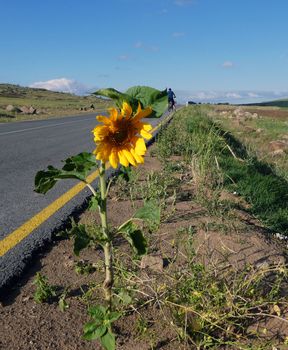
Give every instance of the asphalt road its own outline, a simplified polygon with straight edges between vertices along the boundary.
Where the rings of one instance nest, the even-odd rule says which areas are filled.
[[[97,123],[94,114],[45,120],[20,122],[0,124],[0,247],[1,240],[51,203],[77,183],[77,180],[62,180],[49,192],[45,195],[34,193],[34,179],[37,171],[44,169],[49,165],[61,167],[61,160],[84,151],[91,152],[95,147],[91,131]],[[43,245],[45,241],[51,239],[51,232],[61,225],[73,211],[76,207],[81,205],[90,192],[85,189],[51,217],[37,228],[31,234],[0,258],[0,288],[8,282],[11,278],[20,274],[31,257],[32,252],[37,248]],[[159,119],[148,119],[154,126],[158,124]]]

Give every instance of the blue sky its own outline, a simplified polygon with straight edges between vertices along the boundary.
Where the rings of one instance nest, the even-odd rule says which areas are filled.
[[[134,85],[146,85],[161,89],[171,87],[175,92],[180,103],[187,100],[243,102],[288,97],[288,0],[104,0],[51,0],[47,1],[31,0],[12,0],[2,2],[0,28],[1,37],[0,72],[0,82],[19,84],[25,86],[43,86],[47,88],[72,91],[76,93],[106,87],[113,87],[122,91]]]

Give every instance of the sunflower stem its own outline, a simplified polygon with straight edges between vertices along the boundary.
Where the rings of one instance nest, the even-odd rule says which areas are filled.
[[[101,203],[99,212],[101,220],[101,224],[104,236],[107,240],[103,247],[104,252],[105,274],[105,279],[103,285],[104,295],[110,311],[112,307],[112,297],[113,275],[113,256],[112,251],[113,249],[111,241],[111,236],[108,229],[107,210],[107,194],[106,182],[105,163],[101,161],[99,176],[100,185]]]

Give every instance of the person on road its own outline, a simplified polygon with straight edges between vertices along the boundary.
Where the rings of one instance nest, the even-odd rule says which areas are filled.
[[[174,110],[176,109],[175,104],[175,100],[173,99],[177,97],[176,96],[174,92],[173,92],[171,88],[169,88],[167,93],[168,95],[168,106],[169,110],[170,108]]]

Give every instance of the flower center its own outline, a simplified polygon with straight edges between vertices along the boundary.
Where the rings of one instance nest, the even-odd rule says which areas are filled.
[[[126,140],[127,141],[128,134],[128,130],[126,129],[119,129],[121,130],[117,130],[116,132],[112,134],[112,138],[114,142],[118,145],[119,145],[123,144]]]

